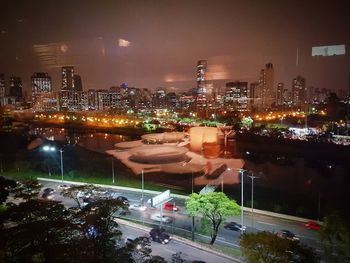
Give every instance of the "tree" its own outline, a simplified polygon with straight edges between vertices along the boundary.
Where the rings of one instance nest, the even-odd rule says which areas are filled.
[[[324,255],[327,262],[335,262],[333,263],[342,262],[350,262],[350,230],[349,221],[344,218],[340,213],[336,212],[324,218],[324,224],[321,229],[320,234],[321,240],[324,250]]]
[[[2,227],[0,233],[1,238],[0,242],[0,246],[7,262],[31,262],[36,259],[39,262],[49,261],[52,262],[69,262],[64,259],[72,256],[74,248],[71,244],[76,237],[82,237],[80,226],[71,223],[70,215],[65,209],[63,205],[55,201],[42,200],[36,199],[32,199],[17,205],[11,206],[6,212],[6,226]]]
[[[94,193],[92,191],[97,188],[93,185],[89,184],[84,184],[86,185],[74,185],[66,189],[63,189],[60,194],[64,197],[73,199],[77,204],[80,209],[82,208],[81,204],[80,197],[78,197],[78,193],[80,192],[84,192],[91,195]]]
[[[12,180],[10,180],[0,176],[0,204],[4,203],[7,199],[8,196],[10,192],[10,189],[14,188],[16,186],[16,182]]]
[[[266,263],[297,263],[308,262],[308,263],[319,262],[315,254],[312,249],[302,245],[297,241],[295,241],[279,237],[273,233],[267,232],[259,232],[257,233],[246,233],[242,235],[240,242],[241,250],[244,257],[247,263],[253,263],[257,262]]]
[[[190,215],[194,216],[199,214],[207,218],[210,222],[212,227],[211,234],[211,240],[210,244],[213,245],[216,239],[219,227],[226,217],[240,214],[240,208],[235,201],[229,199],[224,193],[220,192],[213,192],[205,194],[198,194],[194,193],[190,195],[190,198],[186,202],[186,208]]]
[[[20,198],[25,200],[26,201],[33,199],[38,197],[38,195],[41,189],[41,184],[39,184],[37,180],[24,180],[19,182],[18,181],[17,186],[10,192],[13,192],[15,196],[15,198]]]
[[[116,248],[122,235],[117,222],[115,222],[115,217],[121,214],[125,214],[128,210],[128,206],[123,201],[110,198],[100,198],[83,209],[80,214],[84,222],[83,224],[84,232],[87,233],[85,243],[86,241],[85,247],[89,247],[93,258],[97,259],[102,262],[114,262],[114,260],[117,256]]]
[[[253,123],[253,119],[252,118],[248,116],[249,117],[243,117],[241,121],[241,126],[246,129],[249,130],[251,128]]]

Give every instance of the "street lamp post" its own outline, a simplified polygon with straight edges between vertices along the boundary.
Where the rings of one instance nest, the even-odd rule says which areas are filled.
[[[142,192],[141,203],[143,206],[144,202],[144,171],[142,168],[141,175],[142,179],[141,177],[142,180]]]
[[[114,164],[114,158],[112,155],[112,181],[113,185],[115,183],[115,179]]]
[[[63,184],[63,152],[64,152],[62,148],[60,149],[59,150],[60,154],[60,158],[61,174],[61,181]],[[56,148],[52,146],[45,145],[42,149],[46,152],[55,152],[56,150]]]
[[[63,184],[63,149],[62,148],[58,151],[60,151],[60,155],[61,167],[61,181]]]
[[[250,177],[252,181],[251,196],[251,205],[252,221],[252,227],[254,227],[254,204],[253,206],[254,202],[254,180],[255,178],[259,178],[258,176],[254,176],[252,173],[252,175],[248,175],[248,177]]]
[[[241,230],[241,234],[243,234],[243,213],[244,215],[243,206],[243,198],[244,194],[243,191],[244,187],[243,189],[244,181],[244,175],[243,170],[239,171],[241,172],[241,227],[242,225]]]

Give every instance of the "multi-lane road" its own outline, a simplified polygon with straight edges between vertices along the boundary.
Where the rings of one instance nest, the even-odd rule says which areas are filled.
[[[267,231],[276,232],[283,229],[286,229],[291,231],[299,237],[301,242],[318,250],[320,247],[318,232],[314,230],[309,230],[304,227],[303,223],[259,214],[254,214],[254,221],[250,213],[244,213],[244,223],[247,227],[247,231],[251,232],[260,231]],[[162,223],[169,233],[181,233],[191,237],[192,223],[192,219],[186,212],[184,205],[185,199],[174,198],[170,201],[175,204],[180,210],[176,212],[174,211],[162,210],[164,215],[171,218],[171,223]],[[240,248],[238,244],[240,236],[239,232],[226,229],[222,227],[219,231],[216,243],[232,247]],[[160,208],[153,208],[148,206],[145,211],[132,211],[126,218],[138,221],[144,223],[156,225],[160,223],[151,219],[152,214],[160,213]],[[111,189],[107,190],[112,191],[119,195],[127,197],[131,204],[134,203],[139,203],[141,198],[141,192],[139,192]],[[76,204],[73,200],[63,198],[57,191],[55,195],[55,200],[61,201],[68,207],[76,206]],[[196,239],[207,240],[210,238],[209,237],[199,234],[200,217],[195,218]],[[50,187],[57,190],[59,183],[43,181],[41,181],[43,188]],[[240,223],[240,216],[228,218],[226,221],[232,221]],[[144,199],[147,200],[154,196],[152,195],[144,193]]]

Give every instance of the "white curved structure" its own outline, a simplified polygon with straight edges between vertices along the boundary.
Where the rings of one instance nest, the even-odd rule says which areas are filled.
[[[186,154],[188,151],[188,149],[184,147],[179,147],[167,145],[145,145],[143,146],[137,147],[129,150],[130,160],[143,163],[169,163],[186,159]]]
[[[141,140],[135,140],[137,141],[132,141],[120,142],[115,144],[115,148],[119,150],[125,150],[133,148],[142,146],[143,145],[144,145]]]

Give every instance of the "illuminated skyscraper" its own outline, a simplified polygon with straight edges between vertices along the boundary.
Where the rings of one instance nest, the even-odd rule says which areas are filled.
[[[74,75],[74,67],[70,66],[66,66],[68,67],[62,67],[62,90],[70,91],[74,91],[75,90]]]
[[[279,84],[278,82],[277,88],[276,105],[278,106],[282,106],[284,103],[284,83],[280,82]]]
[[[306,83],[305,78],[304,78],[301,76],[297,76],[297,77],[293,79],[292,86],[292,96],[293,106],[300,108],[304,105],[305,102],[307,102],[306,93]]]
[[[205,87],[206,83],[206,77],[207,65],[207,61],[205,60],[199,60],[197,64],[197,88],[200,89]]]
[[[9,96],[14,97],[16,101],[16,102],[20,102],[23,100],[22,87],[22,81],[20,77],[10,77],[9,94]]]
[[[206,79],[207,65],[207,61],[205,60],[199,60],[197,64],[197,75],[196,82],[197,80],[196,100],[196,105],[197,109],[204,108],[206,107],[207,103],[207,84]]]
[[[259,81],[259,85],[261,88],[261,100],[262,106],[261,104],[263,110],[269,109],[274,102],[275,104],[275,98],[276,94],[274,86],[274,73],[273,64],[268,62],[265,66],[265,68],[261,70]]]
[[[33,74],[31,78],[32,94],[32,101],[35,102],[37,96],[41,94],[47,93],[51,93],[52,91],[52,82],[51,78],[48,74],[48,73],[37,72]]]
[[[225,98],[224,97],[225,104],[225,108],[228,110],[233,111],[235,110],[240,111],[244,111],[248,110],[248,100],[247,96],[248,90],[248,84],[247,82],[243,82],[235,81],[237,82],[232,82],[226,83]]]

